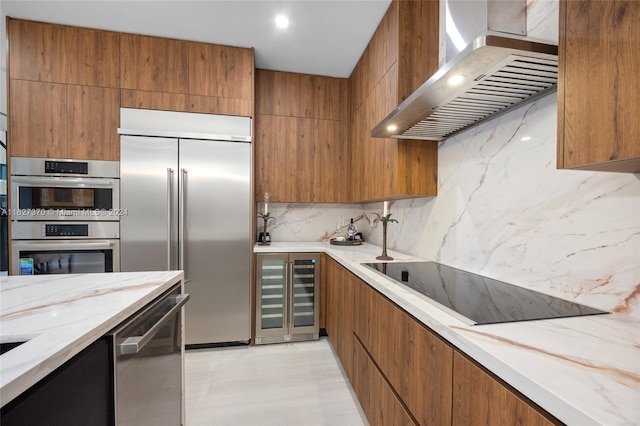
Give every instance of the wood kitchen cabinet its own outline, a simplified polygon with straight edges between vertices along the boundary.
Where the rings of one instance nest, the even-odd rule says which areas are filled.
[[[113,32],[15,19],[9,19],[8,24],[10,76],[13,79],[81,85],[118,88],[120,83],[119,54],[120,34]]]
[[[561,0],[559,6],[560,17],[559,38],[558,123],[558,141],[557,168],[640,173],[640,104],[638,98],[640,85],[640,2],[633,0],[607,1],[585,0]]]
[[[354,314],[354,289],[358,279],[333,259],[328,257],[325,265],[326,317],[326,331],[333,346],[348,377],[353,383],[354,377],[353,359],[354,341],[353,330]]]
[[[117,133],[119,121],[119,94],[117,89],[72,85],[45,83],[10,79],[9,115],[10,155],[15,156],[109,160],[119,160],[119,139]]]
[[[372,138],[369,132],[374,127],[438,69],[438,48],[439,2],[434,0],[422,1],[395,1],[391,4],[349,79],[351,109],[351,167],[352,201],[370,201],[428,196],[435,196],[437,192],[437,142]]]
[[[8,147],[10,156],[23,156],[57,158],[65,158],[67,153],[67,127],[66,116],[67,94],[66,85],[34,81],[16,80],[11,79],[9,83],[8,126],[9,142]]]
[[[188,87],[188,94],[221,98],[253,100],[254,53],[253,49],[194,42],[188,42],[188,68],[189,72]]]
[[[254,53],[253,49],[127,34],[121,34],[122,107],[165,110],[187,112],[247,116],[254,116]]]
[[[188,94],[188,42],[179,40],[130,34],[121,34],[120,41],[120,54],[121,88],[157,92],[184,94]]]
[[[256,83],[255,161],[256,167],[256,199],[261,200],[265,192],[270,192],[272,202],[304,202],[327,203],[349,201],[349,161],[347,80],[335,78],[262,70],[257,70]]]
[[[67,89],[67,101],[68,145],[66,158],[110,160],[116,161],[120,160],[120,140],[117,131],[120,119],[119,111],[120,107],[119,94],[118,89],[69,85]]]
[[[354,323],[354,332],[389,383],[401,399],[419,425],[451,425],[451,410],[453,349],[428,329],[364,282],[360,281],[357,287],[355,310],[358,314]]]
[[[453,378],[453,426],[463,426],[480,424],[493,425],[514,425],[547,426],[562,424],[539,408],[514,391],[456,350],[454,355]]]
[[[352,384],[361,406],[371,426],[386,426],[390,425],[399,426],[416,424],[374,363],[359,340],[355,339],[353,352],[354,364]]]
[[[454,347],[450,345],[424,325],[327,255],[325,264],[326,314],[326,331],[360,402],[368,421],[373,425],[394,425],[407,424],[430,425],[516,425],[539,426],[561,425],[559,421]]]

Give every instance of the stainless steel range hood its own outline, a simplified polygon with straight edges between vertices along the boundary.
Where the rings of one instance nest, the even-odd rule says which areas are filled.
[[[441,57],[451,56],[439,70],[370,132],[373,137],[428,140],[439,141],[509,110],[555,91],[557,83],[557,45],[526,38],[526,0],[441,0],[441,14],[446,14],[446,18],[441,18]],[[467,36],[459,34],[466,29]],[[446,34],[446,49],[443,39]],[[462,50],[455,50],[455,44]],[[479,26],[481,35],[477,35]]]

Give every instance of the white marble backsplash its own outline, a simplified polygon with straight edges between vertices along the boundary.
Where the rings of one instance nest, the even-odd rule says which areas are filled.
[[[391,202],[390,213],[400,222],[388,224],[388,248],[403,252],[596,307],[640,317],[640,174],[593,172],[556,169],[556,96],[553,94],[439,143],[438,197]],[[325,241],[332,237],[340,217],[344,217],[346,227],[350,217],[354,217],[357,229],[363,233],[366,241],[382,245],[381,224],[372,224],[373,212],[381,213],[382,202],[366,205],[294,204],[275,204],[273,214],[279,218],[269,226],[273,241]]]

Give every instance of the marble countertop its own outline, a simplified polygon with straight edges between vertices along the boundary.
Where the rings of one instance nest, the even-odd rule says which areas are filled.
[[[295,252],[324,252],[458,348],[563,422],[570,425],[640,425],[640,321],[621,314],[614,314],[474,326],[468,325],[405,287],[362,265],[363,262],[376,262],[375,257],[381,254],[381,248],[368,244],[353,247],[337,246],[319,242],[303,243],[274,242],[269,246],[256,245],[254,251],[258,253]],[[421,261],[425,260],[389,250],[395,261]]]
[[[26,342],[0,356],[0,402],[2,407],[43,378],[175,284],[183,279],[183,271],[145,272],[28,276],[0,276],[0,343]]]

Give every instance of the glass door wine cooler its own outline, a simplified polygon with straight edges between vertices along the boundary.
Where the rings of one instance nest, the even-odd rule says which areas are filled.
[[[290,254],[257,254],[256,295],[256,344],[278,343],[295,341],[314,340],[319,338],[319,304],[318,292],[320,268],[320,255],[316,253],[292,253]]]

